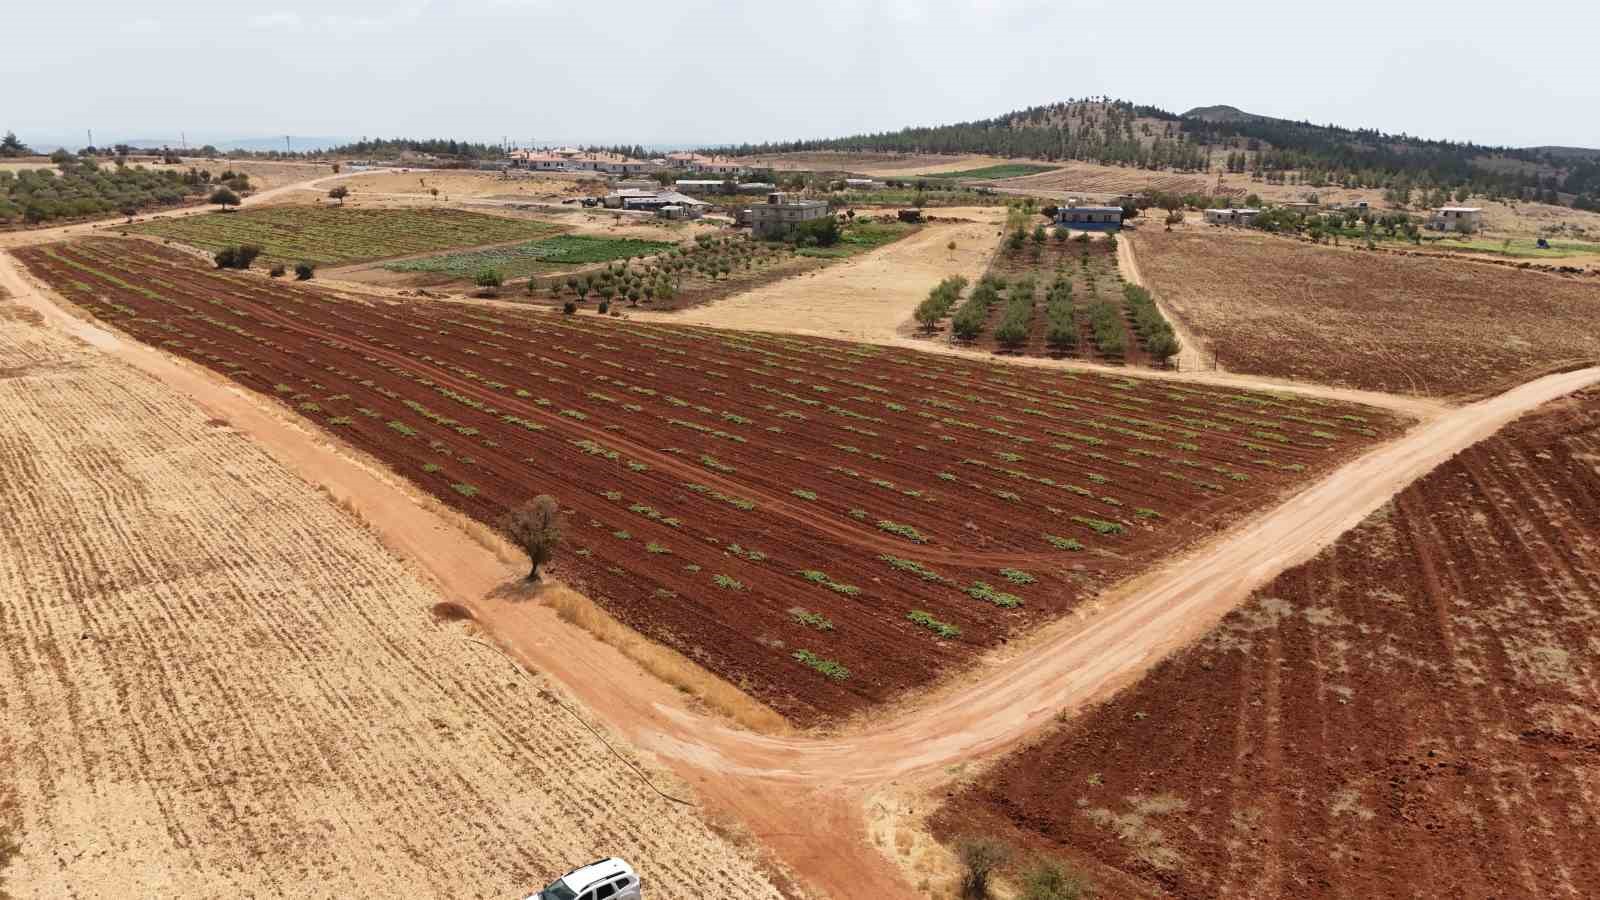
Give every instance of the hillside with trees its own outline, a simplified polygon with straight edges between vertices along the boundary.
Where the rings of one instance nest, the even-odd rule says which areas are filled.
[[[192,169],[185,172],[151,170],[141,166],[102,166],[92,159],[59,151],[51,157],[57,168],[26,169],[19,171],[0,170],[0,226],[33,225],[59,220],[114,214],[131,216],[146,210],[179,204],[196,199],[213,186],[213,176],[207,171]],[[227,171],[214,183],[249,190],[248,179]]]
[[[1600,150],[1554,147],[1520,149],[1441,140],[1258,116],[1230,106],[1200,107],[1182,114],[1108,98],[1093,98],[1032,107],[984,120],[818,140],[803,140],[717,148],[731,156],[815,151],[974,154],[1053,161],[1080,161],[1157,170],[1248,173],[1267,182],[1386,190],[1403,196],[1517,198],[1592,210],[1600,206]]]

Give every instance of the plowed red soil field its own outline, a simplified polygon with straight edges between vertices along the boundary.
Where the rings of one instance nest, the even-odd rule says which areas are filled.
[[[1431,396],[1487,396],[1565,362],[1595,360],[1600,339],[1600,282],[1436,258],[1416,258],[1322,246],[1259,233],[1201,227],[1165,232],[1150,227],[1128,235],[1138,252],[1139,267],[1150,288],[1206,343],[1224,369],[1236,372],[1304,379],[1365,389]]]
[[[30,269],[99,318],[274,397],[466,513],[489,523],[532,493],[554,492],[571,514],[556,572],[638,630],[680,650],[805,725],[834,720],[922,686],[1008,638],[1072,608],[1104,586],[1227,524],[1399,427],[1383,412],[1308,399],[1083,373],[1048,373],[847,343],[431,302],[390,303],[201,268],[182,255],[142,242],[100,240],[20,252]]]
[[[1002,763],[948,803],[936,818],[944,836],[992,828],[1034,847],[1068,854],[1127,893],[1188,897],[1591,897],[1600,895],[1600,573],[1600,391],[1591,388],[1521,420],[1433,471],[1313,561],[1282,575],[1194,645],[1106,703]]]

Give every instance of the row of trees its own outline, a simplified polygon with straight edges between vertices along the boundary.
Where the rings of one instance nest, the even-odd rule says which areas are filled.
[[[914,317],[925,330],[931,332],[957,302],[968,284],[966,277],[957,275],[946,278],[930,291],[929,297],[920,303],[914,313]]]
[[[56,220],[121,213],[130,217],[145,209],[178,204],[204,191],[204,183],[190,180],[184,173],[149,170],[141,166],[102,168],[93,161],[74,158],[57,172],[49,169],[23,170],[18,172],[0,171],[0,224],[39,224]]]

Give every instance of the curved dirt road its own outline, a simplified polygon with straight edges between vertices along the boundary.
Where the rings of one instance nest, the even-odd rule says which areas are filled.
[[[0,253],[0,284],[54,323],[172,384],[245,431],[280,459],[363,514],[388,544],[432,574],[448,596],[470,609],[514,657],[559,679],[613,729],[665,761],[715,808],[734,815],[811,886],[830,897],[915,897],[897,868],[866,838],[865,799],[894,780],[940,779],[946,767],[1005,749],[1064,711],[1074,711],[1135,679],[1170,651],[1198,637],[1260,585],[1319,551],[1434,466],[1544,402],[1600,381],[1600,367],[1548,376],[1488,400],[1436,414],[1409,434],[1375,448],[1265,514],[1104,596],[1081,615],[1059,622],[941,694],[837,736],[764,736],[738,730],[690,709],[681,695],[554,616],[547,607],[497,597],[497,589],[519,577],[521,568],[416,499],[404,483],[303,430],[262,400],[208,373],[65,313]]]

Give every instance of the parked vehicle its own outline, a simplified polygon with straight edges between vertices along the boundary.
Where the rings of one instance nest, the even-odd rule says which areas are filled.
[[[636,873],[624,860],[613,857],[596,861],[572,870],[554,881],[538,893],[530,896],[524,900],[641,900],[642,885]]]

